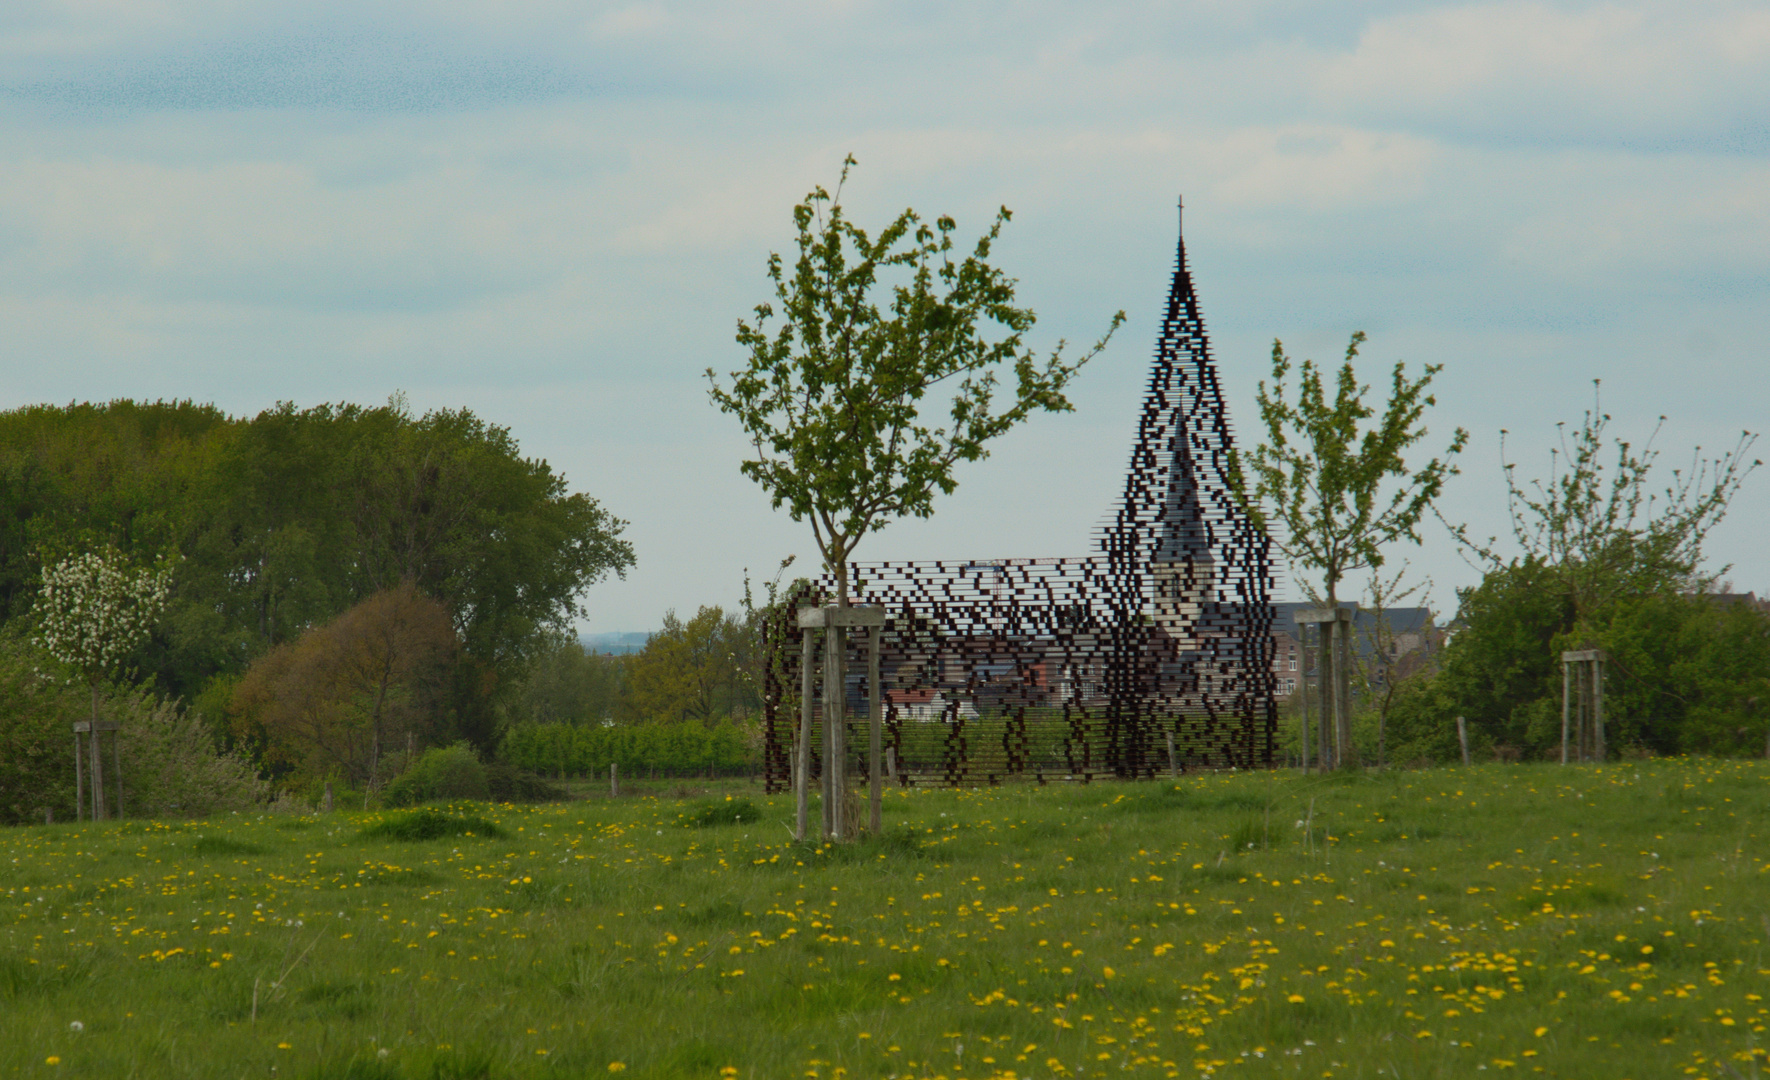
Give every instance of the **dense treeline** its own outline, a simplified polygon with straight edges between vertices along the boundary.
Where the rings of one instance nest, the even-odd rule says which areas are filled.
[[[488,751],[497,742],[503,709],[533,661],[555,644],[580,612],[579,598],[588,584],[633,564],[622,523],[539,460],[524,458],[508,430],[482,421],[467,410],[441,410],[416,416],[396,400],[384,406],[324,405],[304,409],[285,403],[247,419],[187,401],[36,406],[0,413],[0,619],[27,618],[44,565],[72,553],[112,545],[140,563],[171,555],[176,567],[170,608],[137,658],[140,674],[165,696],[192,702],[217,727],[233,700],[237,680],[261,657],[403,583],[442,606],[457,642],[432,703],[430,738],[440,743],[465,738]]]
[[[762,710],[759,692],[760,638],[752,616],[728,614],[721,607],[703,607],[687,621],[667,610],[661,628],[639,653],[619,656],[594,654],[574,640],[562,640],[540,654],[509,706],[509,719],[514,723],[695,722],[708,725],[727,718],[753,717]]]

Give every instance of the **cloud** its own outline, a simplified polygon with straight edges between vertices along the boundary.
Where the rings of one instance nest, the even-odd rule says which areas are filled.
[[[1319,101],[1339,115],[1486,140],[1730,147],[1758,151],[1770,146],[1770,96],[1765,96],[1764,73],[1770,62],[1770,13],[1757,4],[1603,3],[1563,8],[1533,1],[1425,8],[1371,21],[1352,50],[1329,58],[1314,81]]]

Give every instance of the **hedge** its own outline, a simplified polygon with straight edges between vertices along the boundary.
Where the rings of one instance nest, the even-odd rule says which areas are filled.
[[[761,762],[750,731],[736,723],[724,722],[710,728],[693,723],[610,726],[581,726],[566,724],[535,724],[513,727],[503,742],[499,757],[518,768],[551,777],[606,775],[611,764],[617,764],[621,773],[632,776],[654,772],[666,775],[740,774],[760,770]]]

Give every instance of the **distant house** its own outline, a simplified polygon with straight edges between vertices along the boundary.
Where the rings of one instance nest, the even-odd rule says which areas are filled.
[[[919,687],[903,689],[887,689],[883,690],[884,706],[895,709],[897,715],[912,721],[940,721],[960,717],[970,720],[978,715],[976,708],[962,698],[956,697],[950,699],[945,693],[933,688]]]
[[[1728,592],[1704,594],[1710,601],[1718,605],[1735,604],[1741,604],[1758,611],[1770,614],[1770,598],[1760,599],[1752,592],[1742,594]]]
[[[1367,666],[1379,684],[1391,677],[1406,678],[1444,645],[1445,633],[1436,626],[1432,611],[1424,607],[1388,609],[1379,614],[1349,603],[1339,606],[1353,612],[1354,643],[1359,660]],[[1306,638],[1303,625],[1296,621],[1297,612],[1320,606],[1308,602],[1273,603],[1273,671],[1276,694],[1288,695],[1316,683],[1316,651],[1314,630]]]

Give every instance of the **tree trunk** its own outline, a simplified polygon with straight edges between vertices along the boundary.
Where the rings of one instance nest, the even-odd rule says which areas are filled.
[[[98,682],[95,678],[91,683],[92,708],[89,741],[91,773],[91,791],[93,803],[93,821],[103,820],[107,817],[103,790],[102,761],[100,735],[98,730],[99,718],[99,693]]]
[[[1341,769],[1355,769],[1359,767],[1358,755],[1353,742],[1350,693],[1351,645],[1351,624],[1337,620],[1338,604],[1334,580],[1328,586],[1327,607],[1337,615],[1332,625],[1333,685],[1331,692],[1332,708],[1336,726],[1337,766]]]

